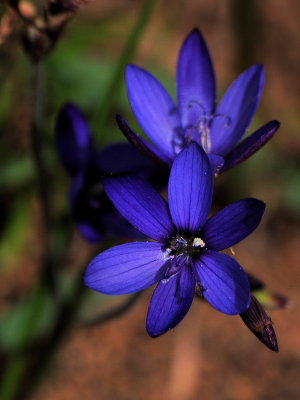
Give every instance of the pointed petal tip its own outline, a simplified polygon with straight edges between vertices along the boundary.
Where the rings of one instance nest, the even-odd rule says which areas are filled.
[[[263,65],[264,64],[255,64],[249,67],[245,70],[242,72],[244,73],[248,72],[253,71],[253,73],[265,74],[265,69]]]
[[[277,339],[275,331],[273,327],[273,323],[271,319],[255,296],[251,295],[251,302],[247,310],[240,314],[241,319],[250,331],[267,347],[271,350],[275,352],[279,351]]]
[[[133,64],[127,64],[125,68],[125,76],[126,80],[128,77],[130,80],[130,75],[132,76],[133,74],[140,73],[150,74],[147,70],[137,65]]]
[[[189,38],[194,36],[199,38],[203,39],[203,36],[199,28],[198,27],[194,27],[186,37],[186,41]]]
[[[149,336],[153,339],[157,338],[163,335],[166,332],[158,332],[160,333],[151,330],[151,328],[149,328],[146,324],[146,329]]]

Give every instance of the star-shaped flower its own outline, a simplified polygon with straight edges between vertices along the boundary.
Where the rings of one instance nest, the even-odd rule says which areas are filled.
[[[137,292],[157,283],[149,307],[147,318],[147,330],[150,336],[155,337],[176,326],[184,317],[190,308],[196,288],[214,308],[226,314],[235,315],[246,311],[250,303],[249,281],[246,274],[238,263],[231,256],[218,252],[235,244],[250,234],[258,225],[264,212],[265,204],[258,200],[249,198],[235,202],[211,217],[207,218],[211,206],[213,189],[213,174],[209,160],[206,154],[198,144],[192,143],[176,157],[172,166],[168,186],[168,196],[169,204],[147,183],[135,177],[127,175],[109,177],[104,180],[104,189],[120,213],[133,225],[156,242],[136,242],[116,246],[101,253],[89,263],[85,276],[85,285],[101,293],[116,295]]]
[[[117,143],[101,149],[97,149],[93,141],[89,126],[81,110],[73,104],[69,103],[63,106],[57,116],[55,132],[56,145],[60,160],[71,179],[71,185],[69,199],[71,211],[75,222],[80,232],[89,242],[94,243],[102,240],[108,235],[113,235],[119,237],[128,237],[141,238],[139,232],[131,227],[116,211],[102,188],[101,178],[115,172],[139,172],[144,177],[151,177],[155,171],[152,164],[140,154],[128,143]]]
[[[143,153],[153,159],[162,161],[165,165],[170,166],[177,154],[192,141],[199,143],[209,156],[215,173],[219,174],[233,167],[246,159],[263,146],[274,134],[279,126],[279,122],[271,121],[264,125],[241,142],[239,142],[250,124],[260,100],[264,83],[264,71],[262,65],[253,65],[236,78],[225,94],[217,107],[215,103],[216,93],[215,77],[212,62],[206,44],[198,29],[194,29],[187,37],[182,46],[178,57],[176,82],[177,90],[177,106],[166,90],[155,77],[145,70],[134,65],[128,65],[126,71],[126,81],[128,98],[132,109],[140,125],[154,145],[149,144],[132,131],[123,117],[117,116],[119,126],[127,138]]]

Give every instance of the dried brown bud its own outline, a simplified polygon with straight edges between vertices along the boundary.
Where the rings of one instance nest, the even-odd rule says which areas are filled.
[[[49,0],[47,1],[47,5],[46,12],[48,17],[51,17],[66,13],[79,11],[78,10],[81,8],[87,5],[93,1],[94,0]]]
[[[239,315],[250,331],[263,343],[270,349],[273,351],[278,352],[278,345],[276,335],[273,326],[273,322],[259,302],[254,296],[251,296],[251,301],[249,309],[245,312]]]
[[[29,26],[25,31],[22,36],[23,47],[25,51],[32,61],[36,62],[42,59],[48,52],[51,47],[51,43],[47,35],[43,32],[32,26]]]

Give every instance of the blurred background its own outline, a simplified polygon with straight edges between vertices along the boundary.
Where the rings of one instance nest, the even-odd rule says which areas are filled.
[[[43,166],[46,170],[46,191],[50,192],[51,212],[55,216],[50,242],[47,236],[37,185],[31,138],[35,65],[30,60],[21,43],[22,23],[17,19],[10,34],[0,40],[0,125],[1,129],[0,166],[0,273],[0,366],[3,370],[0,394],[0,399],[61,400],[136,400],[141,399],[204,400],[295,400],[300,398],[299,374],[300,370],[300,258],[299,254],[300,214],[300,36],[299,32],[300,6],[298,1],[265,0],[157,1],[96,0],[79,9],[69,22],[52,51],[41,61],[42,87],[39,104],[43,118],[40,123]],[[53,138],[54,121],[58,110],[65,101],[73,101],[84,110],[99,146],[124,139],[115,122],[115,113],[123,115],[140,132],[129,107],[125,91],[123,75],[126,62],[132,62],[146,68],[158,77],[174,96],[176,59],[182,40],[194,27],[198,27],[204,35],[215,65],[219,98],[235,77],[251,64],[262,63],[266,71],[266,83],[261,102],[249,132],[272,119],[280,120],[282,126],[270,143],[243,164],[217,178],[216,209],[242,197],[255,197],[267,202],[267,209],[261,224],[254,234],[235,247],[236,258],[243,267],[263,280],[271,292],[280,293],[290,299],[287,309],[270,311],[279,343],[279,353],[274,353],[265,347],[247,330],[239,317],[229,317],[216,311],[203,302],[195,300],[188,315],[178,327],[157,339],[148,338],[145,328],[145,318],[152,289],[147,290],[130,307],[120,308],[127,297],[107,297],[82,288],[81,272],[89,260],[102,249],[112,245],[111,240],[96,246],[88,244],[76,230],[71,218],[67,200],[69,183],[56,154]],[[39,284],[59,279],[59,299],[52,302],[51,287]],[[52,278],[41,277],[46,270],[51,247]],[[2,22],[8,8],[1,4]],[[83,324],[90,318],[96,318],[92,324]]]

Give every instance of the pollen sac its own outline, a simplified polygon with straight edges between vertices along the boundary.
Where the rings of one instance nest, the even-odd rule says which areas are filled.
[[[273,351],[278,352],[278,345],[276,335],[273,326],[273,322],[259,302],[254,296],[251,296],[251,301],[250,306],[247,311],[239,315],[250,331],[263,343],[270,349]]]
[[[200,238],[194,238],[192,245],[193,247],[197,247],[204,248],[205,246],[205,242]]]

